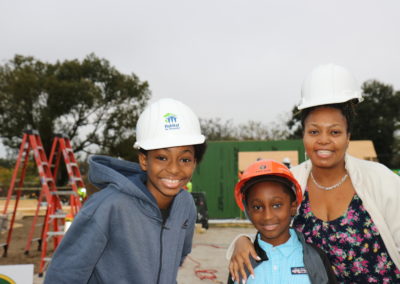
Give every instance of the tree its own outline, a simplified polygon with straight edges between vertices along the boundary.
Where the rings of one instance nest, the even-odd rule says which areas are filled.
[[[96,151],[116,156],[127,155],[124,148],[129,140],[131,147],[135,138],[135,126],[139,115],[150,97],[150,93],[147,82],[141,82],[135,74],[127,75],[121,73],[109,64],[107,60],[98,58],[94,54],[90,54],[81,61],[73,60],[58,61],[54,64],[43,62],[32,57],[17,55],[4,65],[0,65],[0,135],[5,145],[13,149],[17,149],[24,129],[38,129],[45,148],[48,154],[54,133],[62,133],[68,135],[72,141],[75,152],[91,153]]]
[[[302,134],[301,117],[300,112],[297,108],[297,106],[294,106],[292,109],[292,116],[286,123],[290,133],[288,137],[290,139],[302,139]]]
[[[394,151],[396,143],[396,139],[395,135],[396,131],[400,129],[400,92],[396,92],[391,85],[384,84],[375,80],[365,82],[362,86],[364,101],[357,105],[357,113],[352,134],[352,139],[358,140],[367,139],[372,140],[376,149],[379,161],[389,167],[399,167],[400,165],[393,164],[398,158],[399,153]]]
[[[238,136],[237,134],[238,139],[246,141],[251,140],[281,140],[286,139],[289,134],[286,126],[284,120],[283,122],[279,120],[265,124],[261,122],[257,121],[251,121],[251,120],[246,123],[240,124],[237,128]]]
[[[204,136],[205,135],[209,141],[235,140],[236,136],[236,131],[234,126],[232,120],[228,120],[224,122],[219,118],[214,118],[210,119],[200,119],[201,130]]]
[[[0,159],[0,196],[5,196],[7,195],[10,183],[14,170],[15,160]],[[26,168],[25,173],[24,185],[35,186],[40,185],[40,179],[38,174],[36,165],[34,161],[29,161]],[[23,193],[26,194],[26,192]]]
[[[219,118],[215,118],[213,119],[200,119],[202,133],[206,136],[209,141],[233,141],[237,140],[241,141],[256,140],[272,140],[285,139],[288,135],[288,133],[285,121],[273,122],[267,125],[257,121],[251,121],[237,125],[233,124],[232,120],[223,121]]]
[[[375,80],[371,80],[363,83],[362,87],[364,100],[356,106],[356,115],[353,123],[353,127],[351,139],[356,140],[372,140],[376,150],[379,161],[389,167],[393,167],[400,168],[400,155],[397,149],[399,144],[397,132],[400,128],[400,92],[396,92],[391,85],[384,84]],[[287,124],[291,132],[290,138],[301,138],[302,132],[300,122],[300,114],[296,107],[292,109],[292,117]]]

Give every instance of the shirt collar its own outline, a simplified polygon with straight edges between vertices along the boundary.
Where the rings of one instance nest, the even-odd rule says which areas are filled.
[[[261,241],[261,236],[259,233],[257,236],[259,243],[260,246],[267,254],[269,257],[272,253],[272,251],[276,251],[277,250],[286,257],[290,256],[296,248],[297,247],[299,243],[296,232],[295,233],[294,229],[289,229],[290,237],[286,243],[282,244],[274,247],[274,246],[262,240]]]

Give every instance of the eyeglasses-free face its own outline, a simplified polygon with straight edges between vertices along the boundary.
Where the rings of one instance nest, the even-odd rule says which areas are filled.
[[[295,215],[297,206],[296,201],[292,201],[289,192],[281,183],[269,182],[261,182],[256,184],[250,188],[248,193],[246,210],[249,217],[253,224],[260,233],[262,240],[276,246],[284,243],[290,238],[289,228],[291,217]]]
[[[350,135],[347,131],[347,126],[346,119],[339,109],[327,107],[320,107],[312,111],[305,120],[304,127],[303,141],[306,152],[308,156],[311,160],[314,167],[331,168],[338,166],[343,166],[345,153],[348,147]]]
[[[139,162],[142,169],[147,172],[148,179],[146,184],[149,190],[157,201],[159,208],[164,209],[168,208],[174,198],[179,192],[191,179],[194,170],[196,166],[195,153],[194,146],[181,146],[179,147],[174,147],[147,151],[146,155],[142,153],[139,154]]]

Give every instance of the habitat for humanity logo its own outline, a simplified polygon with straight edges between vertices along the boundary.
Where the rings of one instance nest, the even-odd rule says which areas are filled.
[[[3,274],[0,274],[0,283],[3,284],[3,283],[6,284],[16,284],[16,282],[14,280],[7,276]]]
[[[177,124],[177,116],[174,114],[170,113],[166,113],[163,117],[165,121],[165,130],[172,130],[179,129],[180,127],[178,122]]]

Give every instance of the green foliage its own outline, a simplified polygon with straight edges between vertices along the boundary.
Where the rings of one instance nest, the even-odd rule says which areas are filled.
[[[352,134],[352,139],[358,140],[365,139],[369,139],[373,141],[378,156],[378,160],[389,167],[400,168],[399,159],[399,152],[395,151],[396,143],[395,131],[400,129],[400,92],[396,92],[391,85],[384,84],[375,80],[371,80],[364,83],[362,87],[364,94],[364,101],[357,105],[357,115],[354,124],[354,128]]]
[[[303,134],[302,132],[301,121],[301,117],[300,112],[297,108],[297,106],[294,106],[292,109],[292,117],[288,120],[287,125],[288,128],[290,133],[288,137],[290,139],[302,139]]]
[[[0,196],[4,196],[7,194],[12,177],[14,169],[15,164],[16,160],[9,160],[1,159],[0,168]],[[24,187],[30,187],[34,186],[36,187],[40,187],[40,179],[37,167],[34,161],[29,161],[26,168],[24,183]],[[17,182],[19,181],[18,177],[20,176],[22,167],[20,168],[18,174],[15,186],[17,187]]]
[[[0,195],[4,195],[5,194],[1,194],[7,190],[8,190],[9,183],[10,183],[13,171],[13,169],[11,168],[7,168],[3,166],[0,166]]]
[[[7,168],[12,168],[14,163],[15,163],[15,161],[7,159],[1,158],[0,159],[0,167]]]
[[[7,63],[0,66],[0,135],[5,145],[13,149],[17,149],[24,129],[35,129],[39,130],[45,149],[49,152],[54,133],[62,133],[68,135],[72,141],[75,152],[82,151],[88,153],[98,151],[112,155],[118,155],[126,151],[119,149],[118,145],[125,147],[126,141],[133,142],[135,135],[135,126],[139,115],[150,97],[150,93],[147,82],[141,82],[135,74],[127,75],[121,73],[110,65],[108,61],[91,54],[81,61],[77,60],[67,60],[53,64],[40,61],[34,58],[17,55]]]
[[[213,119],[200,119],[202,133],[206,136],[208,141],[233,141],[238,140],[242,141],[257,140],[276,140],[285,139],[288,135],[287,127],[285,125],[274,122],[267,125],[257,121],[250,121],[235,126],[231,120],[223,121],[219,118],[215,118]]]
[[[223,141],[235,140],[235,129],[232,120],[228,120],[224,122],[219,118],[214,118],[210,119],[200,119],[201,130],[203,134],[207,137],[207,140],[212,141]]]
[[[397,168],[398,170],[398,172],[397,172],[400,176],[400,133],[399,133],[400,131],[397,131],[397,134],[399,135],[395,135],[395,141],[393,149],[394,155],[393,154],[392,164],[392,168]]]

